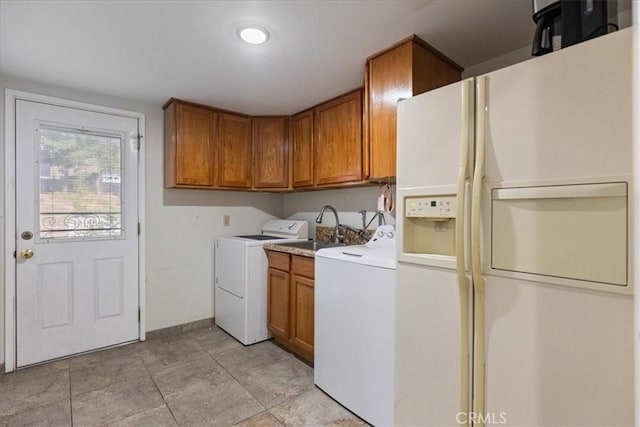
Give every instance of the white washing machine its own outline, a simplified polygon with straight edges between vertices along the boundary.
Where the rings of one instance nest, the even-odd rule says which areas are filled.
[[[394,360],[395,282],[396,257],[395,248],[395,230],[393,225],[379,226],[370,241],[366,245],[337,247],[319,250],[315,256],[315,310],[314,383],[341,404],[371,424],[379,426],[394,424]]]
[[[258,235],[251,235],[220,237],[215,241],[215,324],[246,345],[270,339],[271,335],[267,328],[267,285],[268,263],[266,254],[263,248],[264,243],[281,243],[308,240],[308,222],[298,220],[268,220]]]

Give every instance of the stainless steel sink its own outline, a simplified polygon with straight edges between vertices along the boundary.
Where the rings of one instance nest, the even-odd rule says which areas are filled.
[[[345,246],[345,244],[339,243],[328,242],[312,241],[305,241],[303,242],[299,242],[281,243],[280,245],[302,249],[311,250],[316,251],[320,249],[333,247],[338,246]]]

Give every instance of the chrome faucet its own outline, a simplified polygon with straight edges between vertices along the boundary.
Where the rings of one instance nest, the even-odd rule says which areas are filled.
[[[366,219],[367,211],[365,210],[359,210],[358,213],[359,214],[361,215],[362,226],[361,233],[366,229]]]
[[[339,221],[338,214],[336,210],[333,206],[329,205],[324,205],[315,220],[315,222],[319,224],[322,223],[324,212],[328,209],[332,211],[335,217],[335,221],[334,238],[334,243],[340,243],[340,240],[345,236],[339,235],[339,225],[340,227]]]
[[[378,226],[385,225],[386,225],[386,220],[383,211],[376,211],[369,224],[371,224],[376,217],[378,217]]]
[[[386,219],[383,211],[375,211],[374,215],[368,223],[366,223],[366,217],[367,211],[365,210],[361,210],[357,212],[361,215],[361,217],[363,226],[362,227],[361,234],[365,234],[364,233],[377,217],[378,219],[378,226],[385,225],[386,225]]]

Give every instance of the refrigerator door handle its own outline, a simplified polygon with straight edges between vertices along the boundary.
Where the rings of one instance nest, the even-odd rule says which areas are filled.
[[[492,189],[492,200],[523,200],[561,198],[596,198],[623,197],[627,197],[627,187],[626,183],[620,182],[612,182],[610,183],[582,184],[575,184],[531,187],[506,188]]]
[[[475,140],[476,144],[475,163],[472,192],[471,217],[471,261],[472,265],[474,317],[473,326],[474,363],[473,372],[473,412],[479,415],[484,413],[485,365],[484,358],[485,354],[484,343],[485,318],[484,307],[484,280],[482,275],[480,231],[482,180],[484,176],[486,136],[486,94],[487,76],[481,76],[476,79],[476,129]],[[483,417],[479,416],[475,425],[480,427],[484,427]]]
[[[473,78],[462,82],[461,93],[462,97],[461,101],[462,127],[460,146],[460,161],[458,173],[457,204],[457,214],[455,230],[456,250],[456,262],[460,304],[460,408],[460,412],[466,414],[470,411],[469,392],[469,376],[470,372],[469,349],[469,294],[466,275],[464,234],[465,228],[465,210],[466,188],[469,177],[469,149],[470,145],[472,120],[472,86]]]

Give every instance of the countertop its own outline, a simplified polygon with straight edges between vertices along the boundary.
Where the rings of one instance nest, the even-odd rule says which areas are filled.
[[[315,257],[315,251],[311,249],[304,249],[293,247],[287,246],[284,244],[265,243],[263,246],[264,250],[269,250],[291,254],[301,256],[313,258]]]
[[[315,251],[311,249],[305,249],[287,246],[285,243],[281,244],[275,243],[265,243],[262,247],[266,250],[276,251],[305,257],[314,258],[315,256]],[[341,232],[344,237],[344,243],[347,245],[357,245],[366,243],[372,236],[375,230],[366,230],[360,236],[351,230],[341,227]],[[329,227],[317,226],[316,231],[315,240],[322,242],[331,242],[333,238],[334,227]]]

